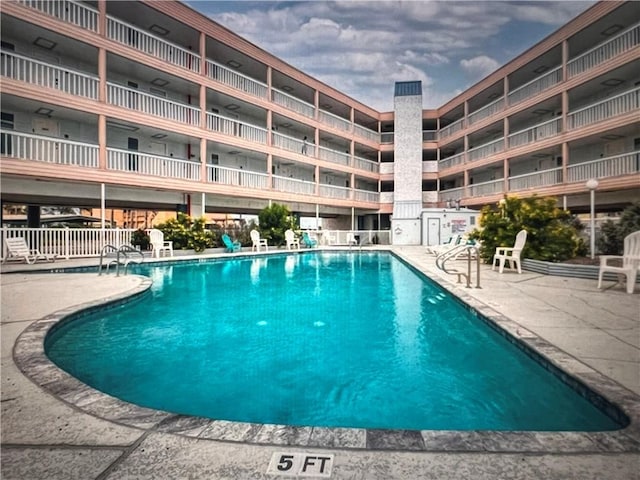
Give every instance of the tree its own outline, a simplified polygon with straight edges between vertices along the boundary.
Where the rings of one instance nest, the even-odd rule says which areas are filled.
[[[273,203],[273,204],[261,210],[258,216],[260,234],[269,241],[269,244],[279,246],[285,244],[284,232],[288,229],[293,229],[297,228],[295,219],[292,215],[290,210],[284,205]]]
[[[569,259],[586,252],[584,241],[580,239],[577,230],[573,224],[573,216],[567,211],[558,208],[554,198],[542,198],[535,196],[527,198],[507,197],[495,207],[486,206],[481,210],[480,229],[473,231],[470,237],[481,242],[480,256],[487,264],[492,262],[496,247],[513,245],[517,233],[524,228],[529,234],[521,257],[547,261],[558,262]]]
[[[640,230],[640,200],[625,208],[622,213],[618,222],[608,220],[601,225],[600,232],[600,236],[596,241],[599,253],[607,255],[621,255],[623,252],[623,246],[624,238],[629,234]]]

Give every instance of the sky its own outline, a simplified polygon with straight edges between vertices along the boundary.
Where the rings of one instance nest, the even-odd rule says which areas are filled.
[[[318,80],[381,112],[392,111],[394,84],[398,81],[421,81],[423,90],[423,108],[437,108],[540,41],[592,5],[594,1],[433,1],[429,0],[363,1],[350,0],[342,1],[226,1],[186,0],[188,5],[263,49]]]

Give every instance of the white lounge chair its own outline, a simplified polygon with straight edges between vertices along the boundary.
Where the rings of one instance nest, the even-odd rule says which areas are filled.
[[[251,230],[250,234],[252,242],[252,251],[255,251],[254,250],[259,252],[261,247],[264,247],[267,252],[268,250],[268,244],[266,239],[264,239],[260,238],[260,233],[259,231],[254,229],[255,230]]]
[[[462,235],[456,234],[451,237],[445,242],[441,244],[428,246],[427,249],[427,253],[433,254],[437,256],[459,245],[462,241]]]
[[[173,257],[173,241],[164,241],[164,235],[162,231],[156,229],[152,229],[149,233],[150,243],[152,247],[152,252],[154,257],[160,258],[164,253],[165,257],[168,251],[169,256]]]
[[[285,237],[287,251],[288,250],[294,249],[292,248],[300,249],[300,240],[296,237],[294,232],[290,229],[289,229],[285,231]]]
[[[518,273],[522,274],[520,257],[526,242],[527,236],[527,231],[523,229],[516,236],[515,242],[513,247],[497,247],[494,257],[492,270],[494,270],[497,262],[499,265],[499,273],[502,273],[506,262],[510,263],[510,269],[514,270],[517,269]]]
[[[9,260],[23,260],[28,264],[32,264],[39,260],[43,260],[51,262],[55,261],[57,255],[53,254],[43,254],[38,250],[29,248],[24,237],[15,237],[11,238],[6,238],[5,241],[6,253],[3,259],[3,263]]]
[[[609,272],[616,273],[618,277],[618,283],[621,283],[626,276],[626,293],[633,294],[636,282],[637,274],[640,269],[640,231],[636,231],[626,236],[624,240],[623,255],[604,255],[600,256],[600,264],[597,288],[601,288],[604,273]],[[612,260],[618,261],[618,265],[609,265]]]

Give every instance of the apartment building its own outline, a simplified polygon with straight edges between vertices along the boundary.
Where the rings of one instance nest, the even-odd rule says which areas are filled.
[[[616,210],[640,197],[640,10],[634,2],[600,2],[533,47],[437,110],[423,110],[420,82],[402,82],[388,87],[395,104],[393,112],[378,112],[298,70],[181,3],[172,1],[130,1],[18,0],[1,2],[1,202],[27,204],[35,218],[40,205],[184,211],[196,216],[209,212],[254,214],[272,201],[287,204],[297,215],[321,218],[326,229],[401,229],[401,221],[419,219],[423,208],[462,206],[476,208],[496,202],[505,195],[557,195],[560,204],[579,212],[589,207],[588,179],[597,179],[598,209]]]

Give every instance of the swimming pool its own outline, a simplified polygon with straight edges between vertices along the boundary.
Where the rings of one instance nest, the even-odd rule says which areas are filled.
[[[46,339],[46,353],[60,367],[99,390],[140,405],[178,413],[245,422],[341,427],[428,430],[609,430],[621,427],[544,368],[443,290],[386,252],[363,253],[312,252],[300,254],[253,257],[195,264],[144,267],[155,283],[151,295],[104,313],[93,313],[53,329]]]

